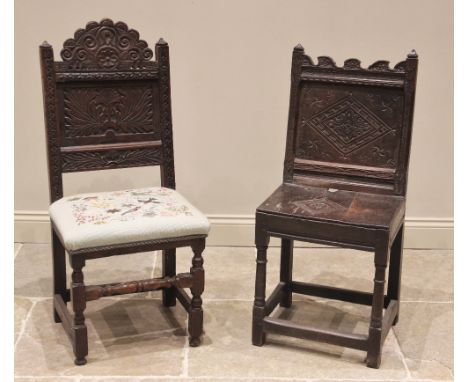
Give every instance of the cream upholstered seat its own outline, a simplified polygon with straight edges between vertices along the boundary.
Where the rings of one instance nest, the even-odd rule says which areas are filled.
[[[123,191],[80,194],[64,197],[52,204],[49,209],[51,219],[66,249],[73,250],[149,240],[165,239],[193,235],[207,235],[210,227],[207,218],[176,191],[168,188],[158,187],[132,189]]]

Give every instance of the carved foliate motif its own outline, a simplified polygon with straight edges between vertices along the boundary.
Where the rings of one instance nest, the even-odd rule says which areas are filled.
[[[389,61],[383,60],[379,60],[370,65],[368,69],[372,71],[391,71],[390,67],[389,66]]]
[[[89,137],[95,138],[102,137],[113,138],[113,137],[131,134],[146,134],[154,132],[153,121],[153,98],[152,89],[148,87],[122,87],[120,88],[68,88],[64,90],[64,139],[71,139]]]
[[[344,63],[343,69],[350,69],[352,70],[356,69],[362,69],[360,60],[352,58],[351,59],[347,59]]]
[[[336,69],[338,71],[342,69],[347,70],[359,70],[363,71],[367,69],[362,68],[360,60],[354,58],[346,59],[342,67],[336,65],[335,61],[331,57],[325,56],[319,56],[317,60],[317,64],[314,63],[310,56],[304,54],[302,60],[302,65],[309,66],[321,69]],[[389,61],[383,60],[378,60],[373,63],[369,66],[367,70],[372,71],[384,72],[388,73],[397,72],[406,72],[406,61],[399,62],[392,69],[389,64]],[[416,51],[415,53],[414,51],[408,55],[408,57],[412,56],[417,57]]]
[[[61,52],[61,56],[67,69],[84,70],[108,70],[131,69],[142,69],[152,66],[150,60],[153,54],[145,41],[139,39],[139,35],[137,31],[128,28],[126,24],[122,22],[118,22],[114,24],[113,20],[105,19],[99,23],[95,22],[88,23],[85,29],[80,29],[75,32],[74,38],[66,40],[63,48]]]
[[[370,151],[370,156],[374,159],[377,164],[382,165],[387,165],[390,167],[395,167],[396,165],[396,161],[394,157],[394,153],[390,150],[382,148],[383,147],[373,146]]]
[[[327,68],[336,68],[336,64],[333,59],[327,56],[319,56],[317,65],[318,67]]]

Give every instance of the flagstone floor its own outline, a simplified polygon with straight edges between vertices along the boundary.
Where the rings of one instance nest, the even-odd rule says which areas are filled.
[[[266,345],[260,348],[252,346],[250,341],[255,262],[254,248],[208,247],[205,251],[206,286],[203,301],[205,320],[205,333],[202,347],[189,348],[186,333],[187,318],[183,307],[163,308],[160,292],[106,298],[88,303],[85,313],[89,339],[88,365],[80,367],[74,365],[70,343],[60,324],[53,323],[51,295],[51,247],[46,244],[16,244],[15,249],[15,382],[50,381],[64,382],[171,381],[453,381],[453,252],[445,250],[405,250],[403,263],[402,294],[400,321],[390,332],[384,346],[382,364],[378,371],[364,366],[365,352],[325,344],[268,334]],[[294,279],[368,291],[372,291],[373,261],[370,253],[320,247],[295,249]],[[357,333],[367,333],[370,307],[295,295],[291,309],[278,308],[273,315],[301,323]],[[153,252],[88,261],[84,269],[85,281],[89,284],[142,279],[161,275],[161,253]],[[269,252],[268,287],[270,292],[279,280],[279,248],[271,248]],[[178,270],[189,270],[191,254],[185,249],[178,251]]]

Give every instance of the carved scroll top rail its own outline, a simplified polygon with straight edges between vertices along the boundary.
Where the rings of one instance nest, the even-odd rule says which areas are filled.
[[[303,53],[303,65],[311,66],[322,69],[353,70],[366,70],[375,72],[392,73],[404,73],[406,70],[406,64],[407,60],[402,61],[396,64],[394,68],[390,68],[389,61],[381,60],[372,63],[367,69],[361,67],[361,61],[355,58],[351,58],[344,61],[343,67],[337,66],[334,60],[327,56],[319,56],[315,65],[311,57]],[[407,55],[407,59],[417,59],[419,57],[414,49]],[[300,44],[295,47],[295,51],[304,52],[304,49]]]
[[[111,19],[104,19],[100,22],[91,22],[86,25],[85,29],[78,29],[75,33],[73,38],[65,41],[61,54],[63,61],[62,65],[64,69],[73,70],[104,70],[108,71],[119,70],[144,69],[150,67],[154,67],[154,62],[150,61],[153,55],[152,50],[148,48],[148,44],[144,41],[139,39],[139,33],[135,30],[131,29],[123,22],[114,23]]]

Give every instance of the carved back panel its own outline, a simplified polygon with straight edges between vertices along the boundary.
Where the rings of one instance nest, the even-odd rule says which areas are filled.
[[[388,65],[388,61],[377,61],[366,69],[361,68],[359,60],[355,59],[346,60],[343,67],[338,67],[330,57],[319,57],[316,65],[305,53],[301,46],[297,46],[293,53],[291,93],[287,143],[284,173],[284,181],[320,185],[330,187],[405,195],[411,136],[418,57],[414,51],[392,69]]]
[[[170,87],[169,50],[167,43],[161,39],[155,46],[156,60],[152,62],[153,52],[144,40],[140,40],[138,32],[128,28],[126,24],[105,19],[100,22],[89,22],[84,29],[76,30],[73,38],[65,41],[61,54],[63,61],[55,62],[52,47],[45,42],[40,47],[48,153],[51,202],[63,196],[62,173],[67,172],[160,165],[163,186],[175,188]]]

